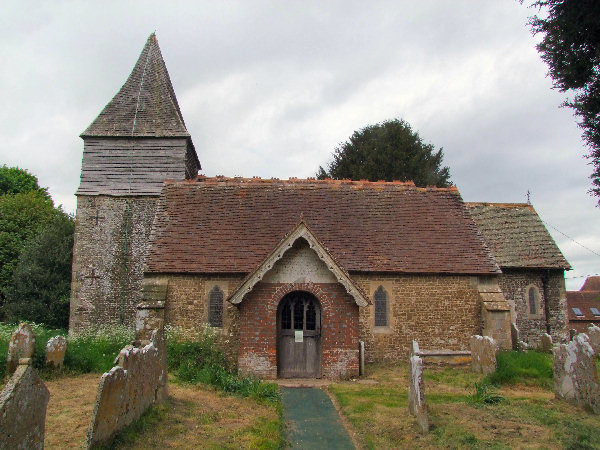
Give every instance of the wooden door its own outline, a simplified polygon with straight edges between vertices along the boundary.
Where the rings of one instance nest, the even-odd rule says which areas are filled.
[[[321,312],[320,305],[316,297],[306,292],[296,291],[285,296],[280,302],[277,314],[278,346],[277,350],[278,368],[278,376],[284,378],[312,378],[321,376],[321,344],[320,340],[321,334]]]

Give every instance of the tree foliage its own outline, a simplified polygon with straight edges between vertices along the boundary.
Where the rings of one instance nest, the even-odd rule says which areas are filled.
[[[593,188],[589,191],[600,198],[600,2],[593,0],[546,0],[533,2],[532,6],[538,8],[540,14],[529,19],[533,32],[543,34],[543,39],[537,46],[542,59],[549,67],[549,74],[553,81],[554,87],[563,92],[568,92],[574,96],[565,101],[564,105],[572,108],[579,119],[578,124],[583,129],[583,137],[590,150],[587,155],[593,167],[591,177]]]
[[[27,171],[27,170],[16,167],[8,167],[4,164],[0,169],[0,195],[7,194],[29,193],[33,191],[48,199],[50,198],[46,188],[40,188],[37,177]]]
[[[402,120],[394,119],[366,127],[354,132],[347,142],[341,144],[334,150],[333,159],[328,165],[328,171],[319,166],[318,179],[326,178],[359,180],[364,179],[372,181],[384,180],[389,181],[399,180],[404,181],[412,181],[418,186],[432,186],[445,187],[449,185],[450,175],[448,167],[442,167],[443,155],[443,149],[436,150],[432,144],[425,144],[418,134],[412,130],[409,124]]]
[[[54,325],[68,323],[68,303],[70,283],[73,230],[72,219],[59,208],[55,208],[50,196],[45,188],[40,188],[36,177],[25,170],[3,166],[0,170],[0,319],[7,318],[14,320],[27,319]]]
[[[28,320],[54,327],[64,328],[68,326],[70,289],[74,224],[73,218],[64,213],[60,212],[54,216],[53,220],[42,228],[38,233],[31,236],[24,244],[13,273],[12,280],[7,289],[7,300],[5,310],[7,320]]]

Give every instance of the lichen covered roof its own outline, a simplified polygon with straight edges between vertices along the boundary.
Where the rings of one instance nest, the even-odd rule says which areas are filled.
[[[155,273],[250,273],[261,263],[299,221],[304,221],[317,236],[330,255],[347,271],[366,272],[481,274],[499,273],[499,269],[469,215],[456,188],[416,188],[413,183],[328,180],[216,178],[199,177],[196,181],[167,181],[164,186],[155,220],[147,271]]]
[[[173,88],[170,78],[161,53],[155,34],[153,32],[149,37],[131,74],[120,90],[87,129],[82,133],[82,137],[100,136],[123,137],[189,137]]]
[[[500,268],[559,268],[569,270],[570,266],[560,251],[531,204],[479,203],[466,203],[472,217],[477,224],[496,260]]]

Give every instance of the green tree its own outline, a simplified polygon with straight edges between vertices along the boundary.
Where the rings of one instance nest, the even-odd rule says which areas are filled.
[[[0,195],[7,194],[12,194],[25,193],[33,191],[37,192],[47,199],[50,198],[46,188],[40,188],[37,177],[31,174],[26,170],[15,167],[8,167],[4,164],[0,169]]]
[[[28,320],[54,327],[68,328],[70,288],[74,226],[74,220],[65,213],[57,212],[51,222],[47,224],[37,233],[31,236],[24,244],[13,273],[12,280],[6,291],[7,297],[5,308],[6,318],[11,321]]]
[[[542,34],[544,39],[536,46],[542,59],[549,67],[549,74],[553,81],[554,87],[563,92],[568,92],[574,96],[563,104],[571,108],[579,119],[578,124],[583,130],[583,137],[589,149],[587,156],[591,161],[594,170],[590,176],[593,186],[589,191],[594,195],[600,197],[600,2],[593,0],[546,0],[533,2],[531,6],[539,9],[539,14],[530,18],[530,24],[534,34]]]
[[[6,287],[10,284],[13,272],[16,266],[25,241],[36,233],[45,225],[51,222],[58,212],[54,208],[51,200],[41,195],[36,190],[24,193],[0,195],[0,292],[4,297]]]
[[[448,167],[442,167],[443,149],[436,150],[433,145],[424,143],[418,134],[412,130],[409,124],[402,120],[394,119],[366,127],[354,132],[348,141],[341,144],[334,150],[333,159],[328,165],[327,171],[321,167],[316,175],[320,180],[326,178],[359,180],[364,179],[372,181],[384,180],[389,181],[399,180],[404,181],[412,181],[418,186],[432,186],[445,187],[450,184],[450,175]]]

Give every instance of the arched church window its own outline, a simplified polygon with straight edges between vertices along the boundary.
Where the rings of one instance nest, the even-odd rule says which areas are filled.
[[[223,305],[224,293],[218,286],[214,286],[209,295],[209,325],[212,327],[222,327],[223,319]]]
[[[374,295],[374,301],[375,315],[374,326],[378,327],[381,326],[388,326],[388,297],[387,293],[383,287],[379,286]]]
[[[534,315],[538,313],[537,308],[537,290],[534,286],[530,286],[528,290],[528,298],[529,310],[529,314]]]

